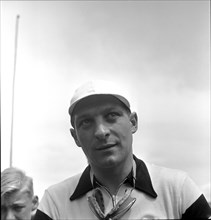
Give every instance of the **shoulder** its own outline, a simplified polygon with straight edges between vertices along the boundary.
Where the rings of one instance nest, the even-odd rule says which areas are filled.
[[[149,175],[152,181],[157,183],[160,182],[171,182],[176,180],[178,181],[182,181],[188,176],[186,172],[176,169],[168,168],[163,166],[159,166],[154,164],[147,161],[142,161],[144,160],[138,159],[135,155],[134,158],[137,166],[136,168],[139,173],[141,172],[145,172],[145,174]]]
[[[60,214],[60,210],[63,210],[66,205],[69,201],[71,195],[75,189],[76,186],[80,178],[81,174],[77,174],[58,183],[53,185],[46,189],[42,198],[39,204],[38,209],[46,215],[52,217],[52,219],[58,219],[61,213]]]
[[[146,164],[152,180],[153,186],[160,196],[167,199],[168,197],[168,201],[172,200],[173,202],[178,204],[180,208],[181,213],[184,213],[186,209],[192,205],[202,194],[201,190],[199,188],[196,184],[189,176],[186,172],[176,169],[168,168],[151,164],[147,163]]]
[[[172,183],[176,184],[181,183],[181,184],[186,180],[184,179],[188,178],[188,174],[185,172],[181,170],[169,168],[152,164],[147,162],[145,162],[146,165],[150,175],[151,179],[155,181],[156,182],[168,183]]]
[[[71,195],[75,189],[78,183],[81,176],[81,173],[79,173],[62,181],[47,188],[46,193],[47,193],[53,196],[60,196],[64,198],[64,196]]]
[[[147,168],[149,172],[150,177],[152,181],[152,183],[155,188],[155,190],[159,191],[163,193],[168,192],[175,195],[176,196],[182,198],[180,197],[189,196],[193,198],[193,199],[197,199],[202,193],[198,186],[196,184],[189,176],[186,172],[176,169],[169,168],[148,163],[146,163]]]

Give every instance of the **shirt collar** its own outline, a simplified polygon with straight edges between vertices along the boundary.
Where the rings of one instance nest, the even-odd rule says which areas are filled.
[[[147,168],[144,162],[136,157],[134,156],[133,155],[136,166],[135,185],[135,189],[136,189],[143,192],[152,197],[156,199],[157,195],[153,188],[150,176]],[[82,174],[77,185],[75,190],[71,196],[70,199],[72,201],[82,196],[93,189],[94,188],[90,177],[90,170],[91,170],[90,166],[87,166],[87,167]],[[133,185],[133,172],[131,171],[128,176],[126,180],[129,184]]]
[[[143,161],[134,156],[133,156],[136,163],[136,175],[135,188],[141,191],[154,198],[158,197],[157,196],[157,194],[154,189],[152,183],[147,167]]]
[[[89,167],[88,165],[82,174],[80,178],[77,186],[73,194],[71,195],[70,200],[72,201],[82,196],[93,189],[93,186],[91,182],[90,175],[90,164]]]

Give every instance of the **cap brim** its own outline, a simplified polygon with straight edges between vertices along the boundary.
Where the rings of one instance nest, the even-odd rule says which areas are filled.
[[[79,102],[87,98],[88,97],[98,95],[110,95],[115,97],[119,100],[129,109],[130,109],[130,105],[127,99],[120,95],[107,93],[93,93],[95,94],[90,94],[86,96],[82,97],[74,102],[73,102],[69,108],[68,112],[70,116],[71,116],[74,110],[74,109]]]

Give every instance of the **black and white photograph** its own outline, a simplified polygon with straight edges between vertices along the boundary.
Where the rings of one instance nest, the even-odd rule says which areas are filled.
[[[131,0],[105,1],[101,0],[59,1],[3,1],[1,3],[1,169],[1,219],[31,219],[35,220],[68,219],[154,219],[211,218],[211,165],[210,132],[210,0],[189,0],[185,1],[173,0]]]

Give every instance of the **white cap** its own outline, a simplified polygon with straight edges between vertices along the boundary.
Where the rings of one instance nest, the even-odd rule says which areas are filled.
[[[115,84],[110,82],[105,81],[101,81],[97,80],[99,81],[90,81],[84,84],[77,89],[76,90],[71,100],[69,110],[70,117],[77,103],[83,99],[90,96],[95,95],[111,95],[115,97],[121,101],[123,103],[130,109],[130,104],[126,97],[125,92]]]

